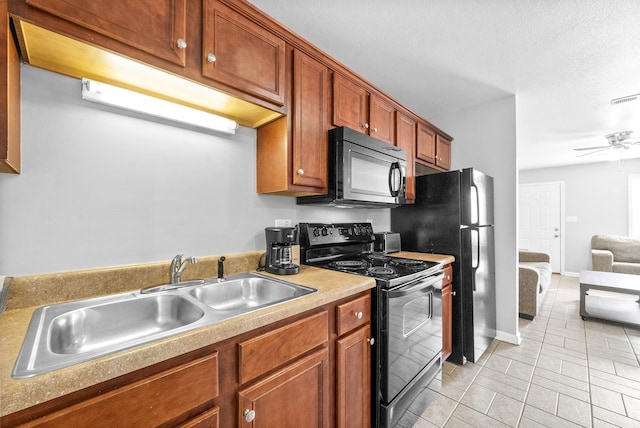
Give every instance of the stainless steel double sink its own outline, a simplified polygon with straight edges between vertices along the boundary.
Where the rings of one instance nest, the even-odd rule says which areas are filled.
[[[34,313],[12,374],[12,378],[26,378],[83,362],[135,346],[206,326],[313,293],[318,290],[256,273],[251,272],[230,276],[221,282],[216,279],[187,282],[169,290],[152,293],[131,292],[40,307]]]

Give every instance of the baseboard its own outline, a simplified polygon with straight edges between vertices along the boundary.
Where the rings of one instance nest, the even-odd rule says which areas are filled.
[[[579,272],[570,272],[566,271],[562,274],[565,276],[575,277],[579,277],[580,276]]]
[[[495,339],[505,342],[517,345],[521,345],[522,338],[519,331],[515,334],[508,333],[504,332],[497,330]]]

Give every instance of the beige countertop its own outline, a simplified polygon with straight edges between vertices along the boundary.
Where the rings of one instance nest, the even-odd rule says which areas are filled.
[[[53,292],[52,283],[66,284],[74,281],[64,280],[75,276],[83,281],[93,277],[95,283],[105,285],[115,275],[119,277],[127,270],[126,279],[138,278],[143,273],[148,280],[150,271],[168,271],[166,262],[150,265],[116,268],[58,274],[22,278],[13,282],[9,307],[0,317],[0,417],[177,356],[221,341],[374,287],[376,282],[370,278],[306,266],[302,266],[299,274],[278,278],[318,289],[316,293],[165,339],[156,341],[82,363],[25,379],[11,379],[11,373],[33,313],[38,306],[92,296],[84,289],[80,292],[58,285],[59,292]],[[236,266],[228,273],[235,273],[252,270],[242,268],[252,265],[259,258],[260,252],[227,256],[230,267]],[[388,256],[412,258],[439,262],[444,264],[453,262],[453,257],[409,252],[399,252]],[[97,286],[97,295],[121,292],[128,287]],[[217,258],[212,257],[204,259],[203,268],[211,269]],[[39,287],[46,296],[35,298],[31,296]],[[24,306],[24,301],[28,293],[31,297],[29,301],[33,306]],[[210,270],[208,274],[200,277],[213,277]],[[197,271],[191,275],[203,274]],[[136,288],[141,288],[139,282]]]

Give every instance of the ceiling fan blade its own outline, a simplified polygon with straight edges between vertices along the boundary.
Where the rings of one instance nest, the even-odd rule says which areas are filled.
[[[605,148],[600,148],[596,150],[586,153],[578,155],[577,157],[581,157],[585,156],[590,155],[604,151],[606,151],[610,149],[610,147],[603,147]]]
[[[603,149],[607,149],[611,146],[594,146],[596,147],[591,147],[575,148],[572,150],[579,151],[590,150]]]

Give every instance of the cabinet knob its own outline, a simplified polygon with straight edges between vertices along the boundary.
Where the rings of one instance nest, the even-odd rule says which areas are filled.
[[[245,409],[244,412],[245,421],[248,422],[252,422],[255,418],[255,411],[253,410]]]
[[[456,296],[456,292],[454,291],[453,290],[451,294],[453,295],[451,296]]]
[[[363,126],[363,128],[368,129],[369,128],[369,124],[367,123],[366,122]]]
[[[359,311],[357,312],[355,312],[355,317],[360,320],[361,319],[363,318],[363,312]]]
[[[177,41],[177,47],[180,49],[185,49],[187,47],[187,43],[184,39],[180,38]]]
[[[375,126],[373,129],[374,130],[372,131],[377,133],[377,129]]]
[[[297,172],[298,175],[302,175],[304,174],[304,170],[302,169],[298,169]]]
[[[372,338],[367,339],[367,341],[372,347],[375,343],[375,338],[372,337]]]
[[[451,276],[450,275],[446,275],[446,279],[449,280],[451,280]]]
[[[208,53],[207,56],[207,62],[212,63],[216,62],[217,58],[216,58],[215,54],[211,53]]]

